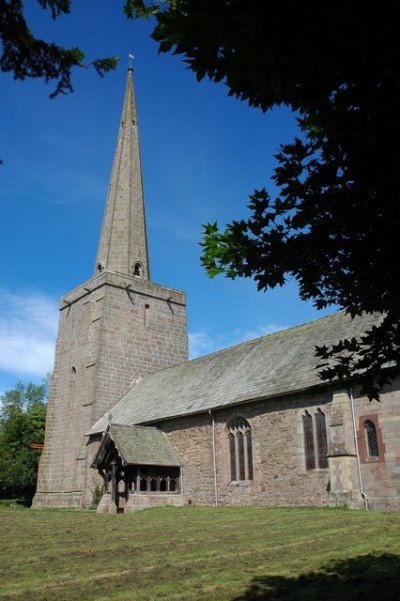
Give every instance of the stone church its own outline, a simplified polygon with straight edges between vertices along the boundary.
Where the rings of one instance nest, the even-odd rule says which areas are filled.
[[[158,505],[308,505],[343,504],[361,508],[400,509],[400,395],[398,383],[386,388],[380,402],[370,402],[356,390],[322,386],[316,370],[315,345],[330,344],[343,337],[358,336],[371,324],[371,315],[354,320],[341,313],[250,341],[188,362],[188,349],[185,293],[151,282],[133,74],[129,68],[124,104],[93,278],[61,298],[59,326],[44,445],[33,508],[90,506],[95,489],[104,491],[97,510],[120,513]]]

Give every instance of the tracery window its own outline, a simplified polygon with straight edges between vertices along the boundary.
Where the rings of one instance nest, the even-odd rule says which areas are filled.
[[[239,417],[232,420],[228,425],[229,454],[230,456],[230,473],[231,481],[236,481],[253,480],[252,439],[251,428],[249,423],[243,418]]]
[[[312,416],[307,410],[303,415],[303,423],[304,443],[306,470],[312,470],[317,468],[324,469],[328,469],[328,461],[327,452],[328,450],[327,439],[326,420],[325,415],[319,408]]]

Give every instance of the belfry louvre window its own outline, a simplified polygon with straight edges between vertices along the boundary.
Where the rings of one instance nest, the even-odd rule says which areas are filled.
[[[302,417],[303,419],[304,445],[306,470],[312,470],[317,468],[324,469],[328,469],[327,446],[327,435],[325,414],[318,408],[317,412],[312,415],[306,410]]]
[[[253,480],[252,437],[250,424],[243,418],[238,417],[231,421],[228,425],[229,453],[230,457],[230,475],[231,481],[236,481]]]

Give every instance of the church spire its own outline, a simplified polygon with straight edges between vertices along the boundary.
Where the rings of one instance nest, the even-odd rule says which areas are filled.
[[[133,68],[129,66],[122,116],[114,159],[96,262],[95,275],[104,270],[112,271],[141,278],[145,280],[150,280],[150,270],[148,252],[140,154],[136,107],[133,82]]]

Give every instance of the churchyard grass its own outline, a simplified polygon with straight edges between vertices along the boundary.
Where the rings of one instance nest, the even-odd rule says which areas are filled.
[[[194,507],[153,509],[126,515],[106,515],[88,511],[38,511],[0,506],[0,601],[150,601],[154,600],[189,601],[213,600],[224,601],[280,601],[367,600],[394,601],[400,598],[400,514],[331,509],[241,508],[206,508]]]

